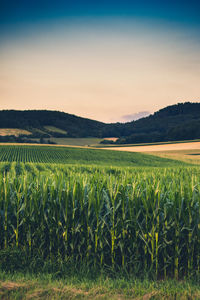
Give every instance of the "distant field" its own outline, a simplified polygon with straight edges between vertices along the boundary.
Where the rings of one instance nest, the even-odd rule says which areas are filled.
[[[104,140],[116,142],[115,141],[119,138],[115,137],[109,137],[107,138],[103,138]]]
[[[173,151],[182,150],[189,150],[200,149],[200,141],[195,141],[191,142],[181,142],[157,144],[152,144],[136,145],[132,146],[128,145],[129,146],[126,145],[118,147],[105,147],[105,149],[112,150],[124,151],[133,152],[145,152],[164,151],[168,151],[175,150]]]
[[[100,138],[51,138],[50,140],[58,144],[59,145],[66,145],[83,146],[94,146],[99,145],[100,141],[104,140]]]
[[[159,146],[171,147],[172,144],[173,145],[178,145],[176,146],[172,146],[172,147],[179,148],[182,144],[186,145],[189,144],[193,144],[185,147],[192,148],[196,142],[200,144],[200,140],[194,140],[170,142],[151,143],[131,144],[123,144],[119,145],[107,144],[101,144],[99,143],[103,140],[114,141],[118,138],[53,138],[53,137],[49,139],[54,142],[58,145],[63,145],[63,146],[67,145],[76,146],[88,146],[97,148],[102,149],[108,149],[124,151],[134,151],[131,149],[135,149],[134,152],[156,151],[157,148]],[[35,138],[37,139],[31,139],[34,141],[39,142],[39,138]],[[152,148],[144,148],[144,146],[146,147],[155,146]],[[48,138],[43,140],[47,142]]]
[[[106,149],[119,151],[132,152],[137,152],[144,153],[160,157],[177,160],[185,162],[191,164],[200,164],[200,142],[194,141],[196,142],[174,143],[175,144],[170,143],[166,144],[148,145],[121,147],[115,147],[103,148]]]
[[[133,153],[102,150],[96,149],[80,148],[76,148],[52,146],[38,146],[34,145],[30,146],[24,145],[0,145],[0,162],[26,162],[49,163],[76,164],[91,164],[113,166],[174,166],[184,164],[183,162],[172,160],[165,158],[155,156],[139,153]]]
[[[92,146],[96,148],[97,147],[101,145],[100,142],[104,139],[96,138],[56,138],[52,137],[49,139],[44,139],[44,142],[47,142],[49,140],[57,144],[57,145],[70,146]],[[31,139],[37,143],[41,140],[38,138]]]
[[[127,144],[101,144],[97,147],[102,148],[122,148],[127,147],[125,148],[134,147],[148,146],[159,145],[163,145],[176,144],[189,143],[200,142],[200,139],[196,139],[194,140],[187,140],[173,141],[159,142],[147,143],[143,143]]]
[[[13,136],[25,135],[29,135],[32,133],[26,130],[13,128],[0,128],[0,136],[15,135]]]
[[[44,126],[44,128],[51,132],[55,132],[64,134],[68,133],[66,131],[56,127],[52,126]]]
[[[178,160],[186,162],[192,164],[200,164],[200,149],[195,149],[191,150],[179,150],[163,151],[159,151],[145,152],[151,155],[155,155],[161,157]]]

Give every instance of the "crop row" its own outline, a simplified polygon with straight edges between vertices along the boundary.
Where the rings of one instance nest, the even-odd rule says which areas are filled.
[[[123,268],[134,273],[151,271],[158,276],[172,276],[176,277],[189,276],[200,271],[200,174],[198,168],[139,169],[105,168],[99,167],[67,166],[13,163],[9,164],[3,163],[1,167],[0,183],[0,250],[16,247],[23,250],[29,255],[38,255],[43,259],[54,259],[59,256],[63,261],[70,259],[76,264],[84,263],[90,265],[101,267],[107,266]]]
[[[50,147],[30,146],[9,146],[5,145],[7,146],[1,146],[0,149],[0,161],[4,162],[14,162],[12,161],[21,162],[43,162],[52,163],[61,162],[59,163],[66,162],[69,158],[69,151],[66,149],[54,149],[54,147]]]
[[[50,163],[71,164],[69,163],[78,164],[90,164],[124,166],[174,166],[187,165],[182,162],[177,161],[139,153],[134,153],[119,151],[115,151],[73,147],[44,146],[30,145],[0,145],[0,162],[21,162],[25,163],[29,162],[36,163]]]

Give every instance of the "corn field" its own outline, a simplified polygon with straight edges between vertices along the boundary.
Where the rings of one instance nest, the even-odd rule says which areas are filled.
[[[36,146],[20,146],[6,145],[2,146],[1,144],[0,149],[0,161],[13,162],[13,161],[22,162],[41,162],[54,163],[59,162],[57,163],[62,163],[66,162],[69,158],[69,150],[65,148],[56,149],[57,151],[54,150],[54,147]]]
[[[114,168],[49,164],[0,163],[0,250],[16,247],[23,250],[28,255],[33,256],[39,254],[42,259],[54,259],[59,257],[64,261],[69,259],[78,264],[84,263],[89,266],[123,268],[131,272],[150,271],[158,277],[172,276],[178,278],[199,273],[200,269],[200,172],[198,167],[172,168]]]
[[[87,164],[118,166],[167,166],[180,166],[185,164],[179,161],[138,153],[134,153],[119,151],[111,151],[100,149],[96,149],[69,147],[48,146],[26,145],[0,145],[0,162],[9,162],[38,163],[42,163],[77,164]]]

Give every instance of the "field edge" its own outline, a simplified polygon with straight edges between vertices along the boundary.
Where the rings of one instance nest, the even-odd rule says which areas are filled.
[[[156,281],[148,279],[127,278],[119,275],[112,278],[101,274],[92,278],[82,274],[60,278],[56,278],[51,274],[36,274],[9,273],[1,272],[0,279],[0,296],[4,299],[63,299],[115,299],[113,300],[135,299],[139,300],[146,299],[200,299],[200,290],[199,283],[193,280],[186,280],[180,281],[168,279],[161,281]]]

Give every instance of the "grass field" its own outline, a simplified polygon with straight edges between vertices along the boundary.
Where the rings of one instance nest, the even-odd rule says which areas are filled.
[[[13,128],[0,128],[0,136],[15,135],[13,136],[25,135],[29,135],[32,133],[26,130]]]
[[[99,138],[58,138],[52,137],[49,139],[44,139],[44,143],[45,141],[48,145],[48,140],[57,144],[57,145],[66,146],[91,146],[96,148],[97,147],[101,145],[100,142],[103,140]],[[38,143],[41,140],[38,138],[34,138],[32,139],[33,143],[34,141]]]
[[[63,134],[64,134],[68,133],[66,131],[56,127],[52,126],[44,126],[44,128],[51,132],[55,132]]]
[[[156,156],[182,161],[191,164],[199,165],[200,163],[200,149],[195,149],[191,150],[179,150],[163,151],[147,152],[151,155],[156,155]]]
[[[98,138],[51,138],[50,140],[54,142],[59,145],[64,145],[81,146],[95,146],[100,145],[100,141],[102,141],[102,139]]]
[[[143,299],[180,299],[199,299],[200,247],[200,175],[198,166],[191,166],[183,162],[144,154],[93,149],[49,146],[0,145],[0,152],[0,277],[0,296],[9,299],[64,299]],[[45,284],[42,278],[46,278]]]
[[[68,276],[64,278],[56,278],[51,274],[39,274],[39,275],[16,273],[18,274],[5,274],[3,271],[0,275],[0,296],[4,299],[23,299],[41,300],[52,299],[56,300],[59,299],[68,299],[111,300],[129,300],[133,299],[140,300],[147,300],[151,299],[164,300],[178,299],[185,300],[192,299],[196,300],[200,299],[200,291],[198,283],[188,280],[187,282],[171,280],[161,281],[145,280],[141,281],[136,278],[126,278],[121,276],[110,278],[104,274],[92,274],[92,276],[82,272],[73,276]]]

